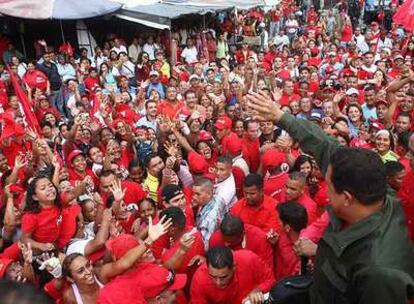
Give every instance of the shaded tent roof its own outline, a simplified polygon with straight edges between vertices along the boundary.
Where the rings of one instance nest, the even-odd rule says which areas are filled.
[[[227,1],[219,0],[203,0],[205,1],[199,0],[164,0],[161,2],[170,4],[181,5],[202,7],[206,6],[226,8],[227,7],[248,8],[260,5],[264,5],[265,4],[265,0],[225,0]]]
[[[178,5],[166,3],[153,3],[155,4],[131,6],[121,9],[116,15],[117,17],[131,21],[141,23],[153,27],[163,29],[169,29],[171,25],[171,20],[186,15],[195,14],[202,15],[224,9],[233,6],[202,6],[182,5]]]
[[[94,17],[112,13],[120,9],[122,4],[107,0],[25,0],[0,0],[0,13],[6,15],[20,18],[31,19],[82,19]]]

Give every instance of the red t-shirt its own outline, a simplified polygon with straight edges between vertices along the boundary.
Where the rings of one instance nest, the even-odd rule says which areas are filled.
[[[176,102],[178,103],[172,104],[171,102],[167,101],[162,101],[158,106],[158,113],[166,116],[171,119],[175,119],[177,117],[177,113],[185,106],[185,103],[181,101]]]
[[[43,92],[46,91],[48,78],[47,77],[43,72],[38,70],[35,70],[32,72],[27,71],[25,75],[23,77],[23,82],[24,82],[32,89],[37,88],[43,91]]]
[[[246,161],[249,167],[251,173],[252,172],[257,172],[258,169],[260,164],[260,154],[259,150],[260,146],[260,142],[258,138],[254,141],[252,141],[246,137],[244,137],[242,141],[243,147],[243,157]]]
[[[248,250],[239,250],[233,252],[234,264],[236,265],[234,275],[229,285],[223,288],[218,288],[209,275],[206,263],[199,267],[193,278],[190,291],[192,304],[213,304],[215,303],[238,304],[242,303],[242,301],[252,290],[257,288],[264,293],[268,292],[274,282],[274,278],[272,272],[260,258],[254,253]]]
[[[282,173],[277,175],[271,176],[264,180],[264,183],[263,190],[265,194],[274,198],[278,197],[283,190],[284,190],[286,182],[287,181],[289,177],[287,173]]]
[[[298,274],[300,267],[300,260],[293,249],[293,245],[294,245],[288,236],[284,231],[281,231],[277,244],[276,257],[275,278],[277,282],[282,278]]]
[[[270,243],[268,242],[266,233],[257,227],[248,224],[244,224],[245,234],[245,246],[232,246],[231,249],[234,250],[246,249],[251,251],[258,255],[269,267],[271,269],[273,269],[274,261],[274,254],[273,249]],[[224,246],[224,241],[223,236],[220,230],[216,230],[211,237],[209,241],[209,248],[220,246]]]
[[[308,217],[308,224],[310,224],[316,220],[318,216],[317,205],[314,200],[307,195],[308,194],[304,194],[296,200],[299,203],[306,209]],[[285,202],[287,201],[286,196],[286,192],[284,189],[278,197],[279,202]]]
[[[414,240],[414,171],[412,171],[407,174],[403,180],[401,188],[398,193],[398,197],[400,198],[401,204],[405,213],[406,222],[411,239]]]
[[[42,208],[39,213],[34,213],[28,212],[23,215],[22,220],[22,229],[23,233],[31,233],[31,238],[36,241],[42,243],[52,243],[57,240],[61,230],[62,218],[62,212],[58,207],[54,206],[49,208]]]
[[[241,218],[244,223],[254,225],[262,230],[267,233],[272,229],[277,232],[280,230],[280,222],[276,210],[277,201],[274,199],[264,194],[263,203],[259,206],[248,206],[245,198],[238,201],[234,204],[230,211],[233,214]]]
[[[62,248],[67,245],[76,232],[77,224],[76,219],[77,215],[81,212],[80,207],[78,204],[73,204],[68,207],[63,209],[62,212],[62,220],[61,229],[58,240],[57,241],[57,247],[61,249]]]

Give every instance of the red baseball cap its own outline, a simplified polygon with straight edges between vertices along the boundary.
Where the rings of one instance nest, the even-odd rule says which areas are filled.
[[[5,274],[7,270],[7,269],[13,261],[12,259],[4,258],[0,258],[0,278],[4,278]]]
[[[212,134],[209,132],[205,130],[201,130],[198,135],[198,140],[201,141],[210,141],[212,138]]]
[[[71,164],[72,162],[77,156],[82,155],[83,155],[83,152],[79,150],[73,150],[68,156],[68,163]]]
[[[359,148],[370,149],[371,147],[369,143],[365,140],[361,138],[355,137],[350,141],[349,146],[355,148]]]
[[[173,291],[183,289],[187,282],[187,274],[175,274],[171,271],[162,266],[154,265],[149,266],[141,273],[143,278],[146,278],[141,281],[141,289],[146,299],[153,298],[159,295],[163,291],[168,290]]]
[[[220,130],[226,129],[230,129],[232,126],[232,119],[227,116],[222,116],[217,119],[218,120],[214,123],[214,127]]]
[[[192,174],[203,174],[208,172],[208,164],[203,156],[193,151],[190,151],[188,155],[188,161],[189,169]]]
[[[123,256],[130,250],[139,245],[139,243],[135,237],[129,234],[120,234],[119,236],[114,239],[105,242],[105,246],[107,249],[109,251],[114,255],[116,259],[120,259]]]
[[[223,151],[227,151],[229,153],[234,156],[236,156],[240,154],[242,150],[242,141],[235,133],[231,138],[231,140],[226,141],[223,145]]]
[[[286,154],[282,152],[275,148],[271,148],[267,150],[262,154],[262,175],[266,174],[268,170],[274,167],[279,166],[286,161]]]

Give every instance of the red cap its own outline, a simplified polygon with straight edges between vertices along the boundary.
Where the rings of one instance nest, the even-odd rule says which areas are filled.
[[[231,136],[231,140],[225,141],[225,142],[223,146],[223,151],[226,151],[232,155],[235,156],[239,155],[242,151],[242,141],[237,135],[233,133],[235,135],[229,135]]]
[[[79,150],[74,150],[68,155],[68,159],[67,159],[69,164],[71,164],[74,159],[75,158],[80,155],[83,155],[83,152]]]
[[[208,172],[208,164],[203,156],[193,151],[190,151],[188,155],[188,161],[189,169],[192,174],[203,174]]]
[[[13,261],[12,259],[4,258],[0,258],[0,278],[4,278],[6,271],[10,264],[14,262]]]
[[[133,236],[129,234],[120,234],[119,236],[114,239],[106,241],[105,245],[108,251],[109,251],[114,255],[116,259],[120,259],[123,256],[130,250],[135,247],[139,245],[137,239]]]
[[[232,120],[227,116],[222,116],[217,119],[218,120],[214,123],[214,127],[220,130],[226,129],[230,129],[232,126]]]
[[[286,154],[282,152],[275,148],[271,148],[267,150],[262,154],[262,175],[266,174],[268,170],[274,167],[279,166],[286,161]]]
[[[378,130],[382,130],[386,128],[385,127],[382,123],[375,121],[374,121],[370,123],[370,128],[374,128]]]
[[[198,135],[198,140],[201,141],[210,141],[212,138],[212,134],[209,132],[205,130],[201,130]]]
[[[142,277],[146,279],[141,281],[141,286],[142,292],[145,296],[146,299],[153,298],[159,295],[163,291],[168,290],[173,291],[183,289],[187,282],[187,274],[175,274],[164,267],[155,264],[150,266],[149,266],[142,271]]]
[[[377,106],[379,104],[383,104],[387,106],[388,108],[389,105],[387,101],[382,99],[381,99],[377,101]]]
[[[350,141],[349,146],[353,148],[360,148],[369,149],[371,148],[370,144],[365,141],[365,140],[361,138],[355,137]]]

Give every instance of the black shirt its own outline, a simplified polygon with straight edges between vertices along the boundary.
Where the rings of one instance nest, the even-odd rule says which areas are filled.
[[[39,63],[38,67],[48,78],[50,83],[50,87],[52,91],[56,91],[60,89],[62,84],[61,78],[58,72],[57,66],[53,63],[50,63],[50,65],[46,65],[44,62],[40,64]]]

